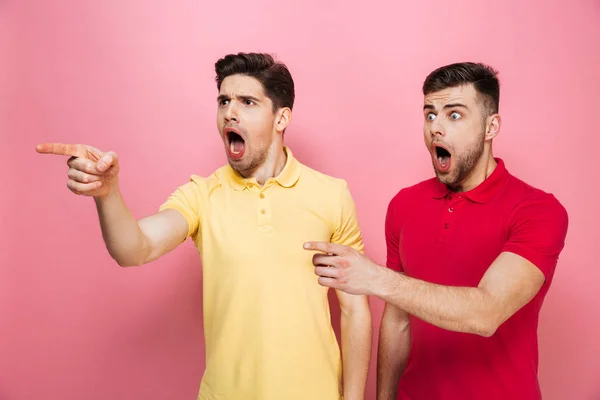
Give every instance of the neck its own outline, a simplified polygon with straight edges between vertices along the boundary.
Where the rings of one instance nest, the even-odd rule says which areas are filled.
[[[491,149],[489,151],[485,151],[469,174],[458,184],[450,189],[455,192],[466,192],[473,189],[485,181],[490,176],[497,166],[497,163],[493,156]]]
[[[279,140],[275,140],[270,147],[266,158],[264,162],[247,176],[249,178],[255,178],[258,184],[262,186],[271,178],[278,176],[285,167],[287,160],[287,155],[284,149],[283,143]]]

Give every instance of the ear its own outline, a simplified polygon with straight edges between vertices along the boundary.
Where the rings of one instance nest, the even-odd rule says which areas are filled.
[[[494,114],[486,118],[487,119],[485,136],[485,140],[491,140],[496,137],[499,133],[501,125],[501,118],[499,114]]]
[[[279,132],[283,132],[287,127],[290,123],[292,119],[292,113],[291,109],[287,107],[283,107],[277,111],[275,119],[275,129]]]

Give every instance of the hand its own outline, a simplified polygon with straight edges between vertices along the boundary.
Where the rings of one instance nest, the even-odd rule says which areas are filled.
[[[103,152],[93,147],[86,145],[78,144],[44,143],[36,146],[36,152],[43,154],[48,154],[70,156],[67,162],[69,169],[67,174],[68,178],[67,187],[75,194],[80,195],[98,197],[103,197],[114,191],[118,190],[117,177],[119,168],[117,155],[113,152]]]
[[[354,249],[348,246],[325,242],[309,242],[304,245],[305,249],[319,251],[326,254],[317,253],[313,257],[313,263],[315,267],[315,273],[319,276],[318,281],[322,286],[338,289],[351,294],[364,295],[372,295],[379,284],[383,281],[388,270],[383,267],[378,265],[365,256]]]

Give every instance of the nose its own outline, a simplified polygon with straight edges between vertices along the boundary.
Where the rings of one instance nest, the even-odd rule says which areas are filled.
[[[232,122],[230,121],[239,122],[238,115],[236,108],[233,101],[231,101],[227,106],[227,107],[224,113],[224,117],[226,122]]]
[[[430,124],[430,133],[432,137],[439,136],[445,136],[445,132],[444,127],[440,120],[440,116],[437,116]]]

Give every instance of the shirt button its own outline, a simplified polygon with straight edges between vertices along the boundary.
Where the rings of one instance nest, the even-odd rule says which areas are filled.
[[[451,206],[448,210],[449,212],[453,212],[454,210]]]
[[[266,210],[265,209],[261,209],[261,214],[265,214],[266,212]]]
[[[260,198],[264,198],[265,197],[264,193],[261,193],[260,196]]]
[[[447,229],[448,229],[450,225],[447,223],[445,223],[444,228]]]

